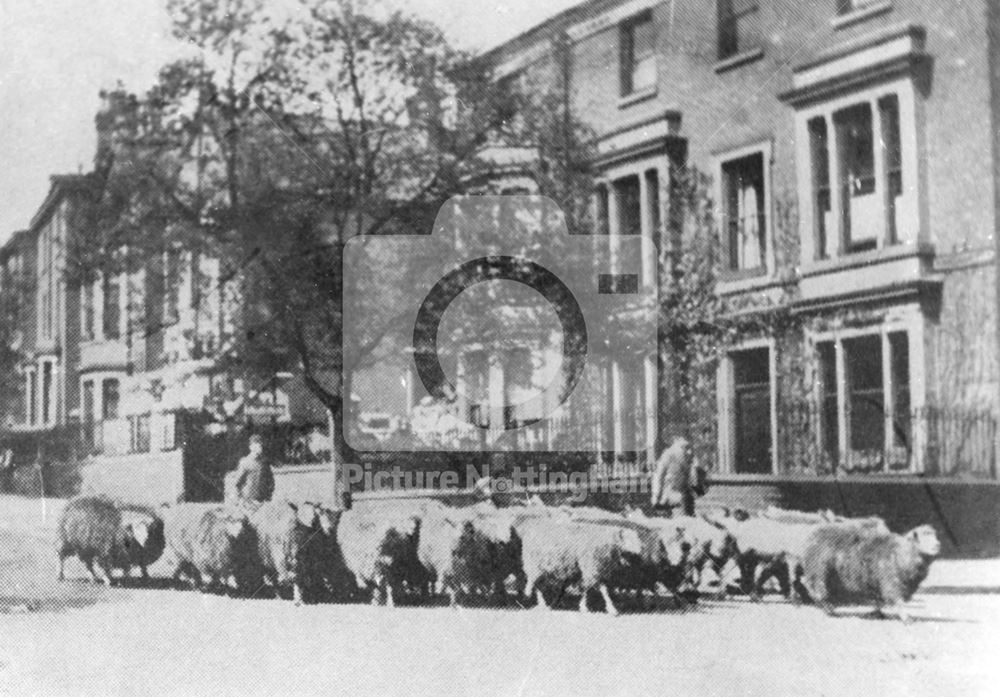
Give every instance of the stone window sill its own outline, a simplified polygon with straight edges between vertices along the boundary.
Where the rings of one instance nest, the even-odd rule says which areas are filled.
[[[834,17],[831,21],[832,27],[837,30],[859,23],[874,16],[880,15],[892,9],[892,0],[881,0],[866,5],[845,14]]]
[[[763,47],[756,47],[729,57],[719,61],[715,65],[713,70],[717,73],[721,73],[751,62],[759,59],[764,55],[764,51]]]
[[[618,108],[623,109],[631,106],[635,104],[655,97],[657,93],[656,86],[639,91],[631,93],[620,98],[618,102]]]

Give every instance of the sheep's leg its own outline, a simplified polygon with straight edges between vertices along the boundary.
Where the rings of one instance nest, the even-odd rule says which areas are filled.
[[[896,605],[894,608],[896,613],[898,617],[901,622],[908,625],[913,623],[913,617],[909,613],[905,607],[901,605]]]
[[[602,583],[598,588],[605,603],[605,612],[613,616],[618,616],[619,612],[613,603],[608,589],[607,585]]]
[[[140,564],[141,579],[148,582],[149,577],[147,567],[145,564]]]
[[[99,581],[108,587],[112,586],[111,569],[104,561],[100,560],[95,564],[100,573]]]
[[[449,601],[449,607],[458,608],[458,604],[457,593],[455,589],[450,586],[446,586],[444,590],[445,594],[447,594]]]
[[[88,557],[83,560],[85,565],[92,578],[95,583],[100,583],[101,580],[94,568],[94,561],[92,557]]]
[[[550,610],[549,606],[546,602],[544,596],[541,589],[536,586],[534,588],[534,592],[536,599],[536,608],[544,611]]]
[[[296,581],[292,584],[293,592],[293,601],[296,606],[302,605],[302,589],[300,583]]]
[[[799,573],[798,575],[799,561],[795,558],[787,558],[786,562],[788,578],[787,580],[786,597],[789,601],[795,604],[799,604],[800,598],[797,590],[799,586]]]
[[[64,567],[65,557],[61,550],[58,556],[58,570],[57,581],[64,581]]]
[[[579,605],[579,611],[585,613],[589,613],[588,598],[589,590],[588,588],[584,588],[581,594],[581,597]]]

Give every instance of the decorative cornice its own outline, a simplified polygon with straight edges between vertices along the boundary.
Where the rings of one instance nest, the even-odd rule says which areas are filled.
[[[661,4],[663,0],[631,0],[592,18],[571,26],[567,30],[567,34],[572,41],[578,41],[617,25],[623,21]]]
[[[679,110],[669,109],[650,119],[620,128],[603,135],[596,142],[596,154],[595,163],[599,168],[621,160],[630,158],[657,148],[678,137],[681,121],[681,114]]]
[[[778,95],[779,99],[796,107],[817,101],[879,81],[911,74],[931,59],[924,51],[925,31],[920,25],[905,24],[884,29],[832,47],[793,69],[793,88]]]

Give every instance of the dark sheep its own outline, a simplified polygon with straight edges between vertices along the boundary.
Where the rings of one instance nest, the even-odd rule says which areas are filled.
[[[238,508],[218,504],[192,503],[180,503],[164,511],[167,543],[178,561],[174,579],[187,575],[198,588],[233,584],[242,591],[255,590],[260,582],[260,564],[258,556],[256,536],[245,511]]]
[[[139,565],[146,576],[145,564],[147,559],[156,559],[163,550],[155,550],[155,539],[150,539],[151,534],[155,537],[157,530],[155,524],[156,516],[139,515],[134,508],[129,507],[124,518],[122,510],[112,501],[103,497],[81,496],[69,500],[63,510],[58,525],[58,580],[64,579],[64,562],[67,557],[76,556],[84,563],[94,580],[111,586],[113,569],[122,569],[126,577],[132,566]],[[147,542],[151,547],[146,549]]]
[[[259,559],[262,566],[262,576],[277,589],[291,587],[293,600],[297,604],[302,604],[303,550],[312,536],[322,534],[318,527],[318,515],[316,507],[310,504],[295,505],[291,502],[269,501],[256,506],[248,517],[256,536]]]
[[[336,539],[337,529],[343,510],[329,508],[320,504],[310,504],[316,509],[316,515],[312,530],[300,548],[300,559],[299,568],[304,600],[308,602],[321,599],[340,601],[353,599],[356,587],[353,577],[347,567]]]
[[[117,504],[122,517],[122,525],[131,533],[125,536],[128,565],[139,567],[143,579],[148,579],[148,568],[162,556],[166,545],[164,522],[157,512],[151,508],[132,504]],[[129,572],[129,568],[125,568],[125,577]]]
[[[812,533],[803,558],[803,583],[813,601],[832,616],[836,606],[870,604],[875,605],[875,614],[881,617],[883,608],[896,606],[899,617],[905,622],[910,618],[900,605],[910,599],[927,575],[931,564],[940,551],[940,543],[933,527],[926,525],[915,528],[904,535],[893,534],[875,526],[854,523],[823,525]]]
[[[372,603],[377,604],[381,601],[391,608],[395,603],[395,597],[405,581],[414,577],[413,565],[420,566],[417,554],[417,549],[420,518],[411,510],[401,511],[382,506],[378,511],[367,511],[355,506],[341,514],[336,533],[336,538],[346,566],[354,576],[359,589],[372,591]]]
[[[492,589],[497,597],[503,593],[503,583],[509,575],[523,576],[518,564],[516,568],[509,563],[515,554],[519,557],[519,544],[517,552],[509,549],[513,539],[512,516],[487,503],[463,508],[442,509],[428,513],[421,522],[418,547],[419,560],[435,583],[437,592],[447,594],[452,605],[456,605],[461,596]]]

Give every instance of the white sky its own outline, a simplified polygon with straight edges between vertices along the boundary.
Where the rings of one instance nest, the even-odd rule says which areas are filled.
[[[15,230],[26,227],[49,189],[49,175],[90,170],[95,146],[93,119],[99,104],[98,91],[121,80],[130,88],[138,91],[151,82],[160,66],[183,49],[169,36],[164,0],[0,0],[0,244]],[[489,47],[517,34],[581,0],[397,0],[401,5],[438,23],[458,46],[475,50]]]

